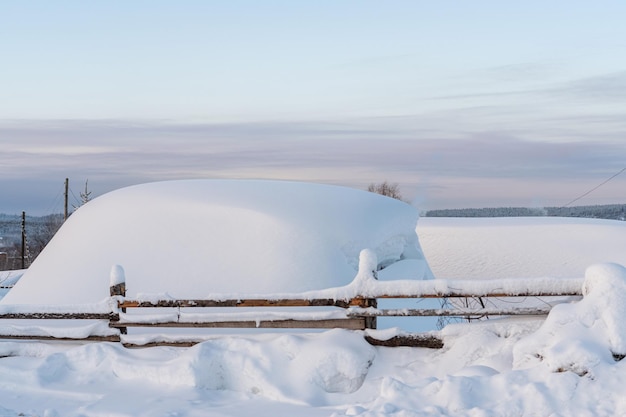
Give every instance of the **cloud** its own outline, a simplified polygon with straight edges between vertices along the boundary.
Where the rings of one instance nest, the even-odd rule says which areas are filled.
[[[451,205],[455,200],[462,205],[481,197],[487,206],[490,198],[509,197],[529,200],[539,195],[558,195],[559,183],[597,181],[623,168],[626,152],[622,142],[594,139],[563,142],[527,140],[528,132],[501,130],[466,132],[432,122],[428,117],[410,116],[400,118],[357,119],[344,121],[198,124],[115,120],[109,121],[85,121],[6,123],[0,127],[0,138],[5,142],[0,169],[6,199],[25,200],[22,182],[28,181],[33,190],[44,193],[43,202],[51,199],[66,176],[79,185],[87,180],[97,195],[125,185],[151,181],[188,178],[268,178],[323,182],[366,188],[368,183],[386,180],[399,183],[409,198],[420,195]],[[520,196],[531,191],[522,185],[533,183],[535,196]],[[576,197],[564,192],[563,199]],[[34,183],[47,185],[33,187]]]
[[[559,88],[555,88],[552,92],[556,94],[561,94],[569,96],[589,99],[594,100],[619,100],[622,105],[626,99],[626,71],[609,73],[592,77],[588,77],[565,83]]]
[[[426,100],[439,110],[440,120],[450,120],[461,132],[476,133],[486,129],[513,132],[525,140],[566,142],[599,140],[621,142],[626,132],[626,120],[623,116],[626,111],[626,71],[609,72],[580,78],[568,78],[565,72],[549,65],[539,65],[531,63],[490,68],[479,71],[471,71],[456,81],[455,95],[441,94]]]

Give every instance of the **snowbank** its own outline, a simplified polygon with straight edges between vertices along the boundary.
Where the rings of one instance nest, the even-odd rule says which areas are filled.
[[[17,342],[0,342],[0,404],[0,414],[8,416],[66,416],[70,417],[183,415],[192,417],[257,415],[261,417],[298,416],[318,417],[464,416],[468,417],[579,416],[609,417],[626,414],[626,360],[619,360],[626,334],[626,328],[618,319],[623,318],[626,293],[626,268],[615,264],[600,264],[588,268],[585,279],[585,296],[582,301],[556,307],[547,319],[512,319],[450,325],[441,332],[446,342],[444,349],[394,348],[371,347],[358,332],[335,330],[314,334],[271,334],[219,337],[186,349],[165,347],[136,350],[125,349],[118,344],[102,343],[75,346]]]
[[[167,293],[176,298],[203,298],[216,293],[255,293],[298,292],[347,285],[357,274],[360,250],[372,248],[378,260],[377,268],[406,263],[399,271],[407,275],[391,278],[420,279],[432,277],[421,250],[415,230],[418,217],[416,209],[400,201],[356,189],[316,184],[274,181],[234,180],[189,180],[146,184],[117,190],[93,200],[75,212],[2,302],[8,304],[62,304],[99,302],[109,294],[109,274],[113,265],[121,265],[126,275],[128,296]]]
[[[597,365],[613,363],[615,358],[623,358],[626,354],[626,268],[617,264],[598,264],[589,267],[586,272],[583,287],[584,298],[579,303],[555,305],[539,330],[518,344],[514,352],[514,363],[517,368],[524,368],[541,363],[546,365],[550,370],[558,372],[571,371],[581,375],[591,374]]]

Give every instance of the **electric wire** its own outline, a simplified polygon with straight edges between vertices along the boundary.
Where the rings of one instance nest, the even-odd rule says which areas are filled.
[[[77,205],[74,205],[75,208],[80,206],[81,202],[79,198],[74,194],[73,190],[69,189],[70,193],[74,199],[76,204]]]
[[[624,172],[625,170],[626,172],[626,167],[625,167],[620,170],[620,171],[613,175],[612,176],[585,193],[569,202],[560,208],[564,208],[583,198],[599,188],[607,183]]]
[[[46,211],[46,213],[52,214],[56,214],[60,212],[60,207],[62,200],[63,190],[63,186],[61,186],[58,191],[54,199]]]

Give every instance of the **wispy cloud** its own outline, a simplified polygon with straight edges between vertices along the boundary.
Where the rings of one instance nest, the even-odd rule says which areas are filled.
[[[626,71],[622,71],[568,80],[554,81],[549,83],[543,82],[539,85],[520,82],[520,79],[516,79],[516,88],[512,89],[503,81],[502,70],[493,71],[500,75],[494,75],[491,83],[481,82],[470,91],[460,94],[441,95],[430,97],[431,100],[466,100],[487,99],[491,98],[500,100],[504,98],[525,99],[537,99],[566,98],[584,100],[624,100],[626,96]],[[512,74],[513,69],[505,71]]]
[[[570,96],[590,99],[595,100],[620,100],[620,104],[624,105],[624,100],[626,100],[626,71],[621,71],[592,77],[588,77],[576,80],[566,83],[559,88],[554,89],[553,93],[560,94],[564,94]]]
[[[511,198],[522,189],[521,182],[541,184],[596,180],[623,167],[626,156],[626,148],[619,142],[608,140],[594,140],[562,142],[527,140],[524,132],[497,130],[465,133],[434,126],[420,127],[421,117],[404,117],[335,122],[199,124],[175,124],[163,122],[104,121],[29,122],[0,126],[0,141],[15,145],[4,147],[1,155],[0,174],[4,181],[4,195],[11,196],[11,188],[21,188],[21,181],[46,183],[53,190],[67,176],[80,181],[87,179],[99,194],[124,185],[150,181],[189,178],[269,178],[324,182],[364,188],[371,182],[386,180],[398,182],[410,197],[424,193],[445,203],[469,197],[468,193],[488,198],[484,191]],[[493,189],[496,182],[505,188],[499,191]],[[508,189],[502,181],[517,185]]]

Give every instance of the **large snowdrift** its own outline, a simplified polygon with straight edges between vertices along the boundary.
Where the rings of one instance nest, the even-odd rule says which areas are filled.
[[[109,294],[109,274],[113,265],[122,265],[126,274],[128,295],[166,294],[180,298],[203,298],[212,294],[298,292],[341,286],[350,283],[357,274],[360,250],[368,248],[375,252],[380,268],[396,263],[395,268],[403,276],[387,278],[421,279],[432,277],[421,251],[415,230],[418,217],[416,209],[400,201],[356,189],[316,184],[274,181],[236,180],[188,180],[139,185],[118,190],[93,200],[75,212],[2,302],[6,304],[67,304],[99,302]]]

